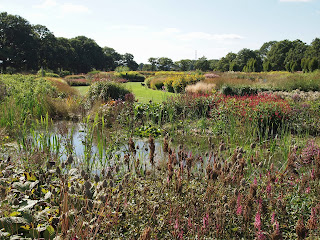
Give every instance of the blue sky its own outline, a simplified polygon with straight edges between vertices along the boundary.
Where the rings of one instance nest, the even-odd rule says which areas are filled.
[[[309,44],[315,38],[320,36],[320,0],[192,0],[83,0],[0,0],[0,12],[5,11],[11,14],[22,16],[32,24],[39,24],[44,25],[58,37],[65,37],[70,38],[81,35],[92,38],[102,47],[106,46],[111,47],[121,54],[128,52],[134,55],[136,61],[146,63],[149,57],[168,57],[175,61],[183,59],[194,59],[196,50],[198,58],[204,56],[210,59],[218,59],[230,52],[236,53],[243,48],[259,49],[264,42],[275,40],[278,41],[286,39],[292,40],[299,39]]]

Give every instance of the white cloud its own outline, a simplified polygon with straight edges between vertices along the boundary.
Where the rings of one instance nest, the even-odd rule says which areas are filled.
[[[113,25],[108,27],[107,26],[107,30],[116,30],[133,31],[144,31],[148,29],[148,27],[143,25]]]
[[[90,12],[89,8],[85,7],[87,6],[74,4],[69,3],[65,3],[61,5],[61,8],[64,13],[90,13]]]
[[[314,0],[312,0],[280,0],[280,2],[310,2]]]
[[[241,36],[236,34],[211,34],[203,32],[189,32],[191,33],[182,34],[178,36],[179,39],[187,41],[194,40],[233,40],[241,39],[245,38]]]
[[[47,8],[54,7],[58,4],[57,3],[55,0],[46,0],[41,4],[32,6],[35,8],[39,8],[43,9]]]

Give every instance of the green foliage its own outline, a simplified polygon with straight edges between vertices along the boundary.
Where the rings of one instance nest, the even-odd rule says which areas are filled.
[[[125,66],[118,66],[117,68],[116,66],[115,72],[119,73],[123,72],[127,72],[130,71],[129,67]]]
[[[71,75],[70,71],[62,70],[64,71],[60,71],[59,73],[60,77],[64,78],[65,77],[69,75]]]
[[[254,95],[258,93],[258,90],[259,89],[248,86],[241,86],[223,85],[221,89],[221,93],[225,95],[232,96],[239,96]]]
[[[144,82],[145,78],[146,77],[138,72],[134,71],[128,71],[126,72],[116,72],[115,71],[114,76],[121,78],[126,79],[131,82]]]
[[[309,72],[312,72],[319,68],[319,64],[317,59],[316,58],[312,58],[309,62],[308,67]]]
[[[130,91],[128,90],[122,85],[121,84],[109,81],[98,81],[100,82],[96,82],[90,86],[88,93],[88,100],[90,104],[92,104],[96,101],[101,101],[106,102],[110,100],[116,100],[120,99],[124,100],[126,94],[130,93]]]
[[[6,97],[2,101],[0,107],[0,127],[8,127],[8,129],[12,130],[27,119],[36,118],[40,118],[41,116],[45,116],[47,112],[50,112],[49,98],[56,96],[56,91],[54,87],[47,81],[41,78],[37,80],[35,76],[13,75],[1,75],[0,81],[0,85],[4,86]]]

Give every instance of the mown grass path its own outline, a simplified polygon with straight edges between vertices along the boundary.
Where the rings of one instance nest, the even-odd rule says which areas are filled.
[[[150,100],[156,103],[160,103],[167,99],[167,97],[175,95],[176,94],[172,93],[157,90],[153,90],[141,85],[141,83],[139,82],[129,82],[124,85],[135,95],[135,99],[139,101],[137,102],[144,103],[148,103]],[[89,86],[82,86],[78,87],[74,87],[82,94],[80,95],[85,95],[88,91],[89,90]]]

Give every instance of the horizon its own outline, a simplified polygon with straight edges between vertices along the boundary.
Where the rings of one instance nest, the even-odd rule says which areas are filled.
[[[315,38],[320,36],[320,31],[318,25],[320,21],[320,7],[319,0],[266,0],[256,1],[252,0],[200,1],[196,4],[190,0],[184,1],[179,0],[172,2],[167,0],[150,2],[145,0],[134,1],[122,0],[117,2],[109,1],[97,1],[91,2],[87,0],[62,2],[61,0],[31,0],[27,2],[16,0],[9,1],[0,0],[0,11],[23,17],[33,25],[40,24],[45,26],[57,37],[71,38],[82,35],[93,39],[102,47],[111,47],[121,54],[131,53],[137,63],[148,63],[148,57],[167,57],[175,61],[183,59],[195,59],[203,56],[209,59],[219,59],[231,51],[235,53],[244,48],[258,50],[265,42],[274,41],[279,41],[287,39],[291,41],[299,39],[309,45]]]

